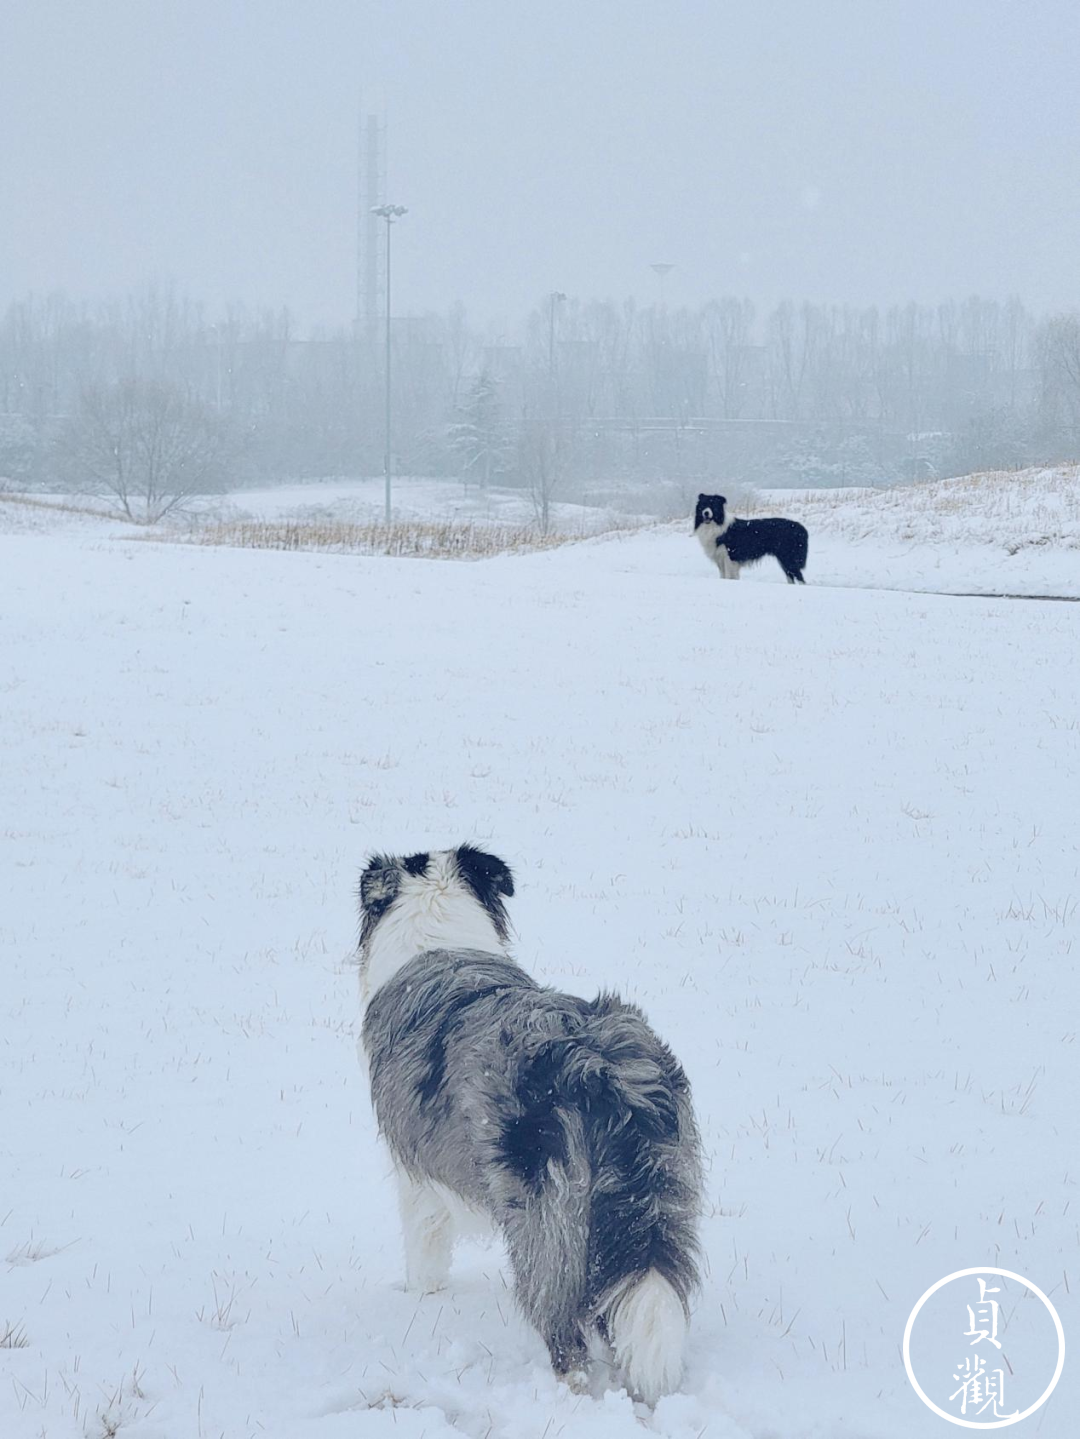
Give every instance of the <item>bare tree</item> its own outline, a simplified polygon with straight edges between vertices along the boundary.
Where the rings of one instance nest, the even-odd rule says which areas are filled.
[[[35,458],[35,437],[33,429],[29,422],[18,415],[8,415],[0,413],[0,490],[15,488],[17,484],[24,483],[33,470]]]
[[[1080,417],[1080,313],[1055,315],[1042,325],[1038,336],[1037,349],[1044,412],[1055,421],[1062,409],[1068,421],[1075,423]]]
[[[551,530],[553,505],[564,487],[568,474],[568,442],[549,416],[542,413],[524,418],[518,434],[518,468],[521,481],[528,491],[538,527],[544,536]]]
[[[228,428],[200,402],[174,385],[131,378],[112,385],[94,385],[83,390],[76,414],[63,426],[57,442],[66,467],[78,488],[113,495],[125,517],[137,523],[153,523],[184,506],[195,496],[221,490],[227,465],[236,451]]]

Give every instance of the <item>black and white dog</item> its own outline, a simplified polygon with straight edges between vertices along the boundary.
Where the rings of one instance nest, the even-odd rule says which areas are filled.
[[[588,1001],[540,986],[507,956],[509,925],[503,901],[515,892],[511,872],[502,860],[467,844],[450,851],[372,858],[361,876],[360,986],[364,1011],[360,1055],[368,1067],[375,1113],[396,1167],[409,1287],[428,1292],[445,1285],[458,1222],[478,1213],[494,1223],[506,1240],[519,1305],[547,1343],[554,1371],[578,1389],[585,1385],[587,1360],[608,1346],[631,1393],[651,1403],[679,1383],[690,1295],[698,1282],[696,1229],[701,1197],[700,1147],[686,1075],[638,1009],[607,993]]]
[[[783,518],[770,518],[743,520],[727,516],[725,496],[699,494],[695,514],[694,531],[709,558],[717,564],[721,578],[738,579],[741,566],[755,563],[769,556],[776,558],[789,583],[805,583],[802,571],[806,564],[808,549],[808,532],[801,523]]]

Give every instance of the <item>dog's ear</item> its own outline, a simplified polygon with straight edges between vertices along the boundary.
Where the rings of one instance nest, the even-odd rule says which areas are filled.
[[[485,907],[489,907],[496,896],[513,897],[514,885],[512,874],[505,862],[493,855],[467,844],[457,848],[456,860],[459,873]]]
[[[398,861],[394,858],[376,854],[371,857],[360,878],[359,895],[361,907],[365,915],[373,919],[382,915],[396,897],[400,889],[401,871]]]

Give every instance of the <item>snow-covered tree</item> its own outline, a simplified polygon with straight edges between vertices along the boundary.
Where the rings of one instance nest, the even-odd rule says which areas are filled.
[[[498,384],[485,370],[473,384],[448,431],[448,438],[451,449],[458,458],[464,483],[477,482],[484,490],[508,468],[512,450],[504,419]]]

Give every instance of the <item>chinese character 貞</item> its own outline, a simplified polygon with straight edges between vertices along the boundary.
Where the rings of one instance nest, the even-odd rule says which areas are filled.
[[[998,1328],[999,1306],[997,1302],[986,1298],[987,1293],[995,1294],[1000,1292],[1000,1288],[988,1289],[985,1279],[979,1278],[977,1282],[980,1289],[979,1301],[973,1306],[967,1305],[970,1326],[964,1336],[974,1336],[971,1340],[972,1347],[983,1340],[987,1340],[1000,1349],[1001,1344],[997,1337]],[[989,1328],[977,1328],[977,1324],[984,1325],[989,1324]]]

